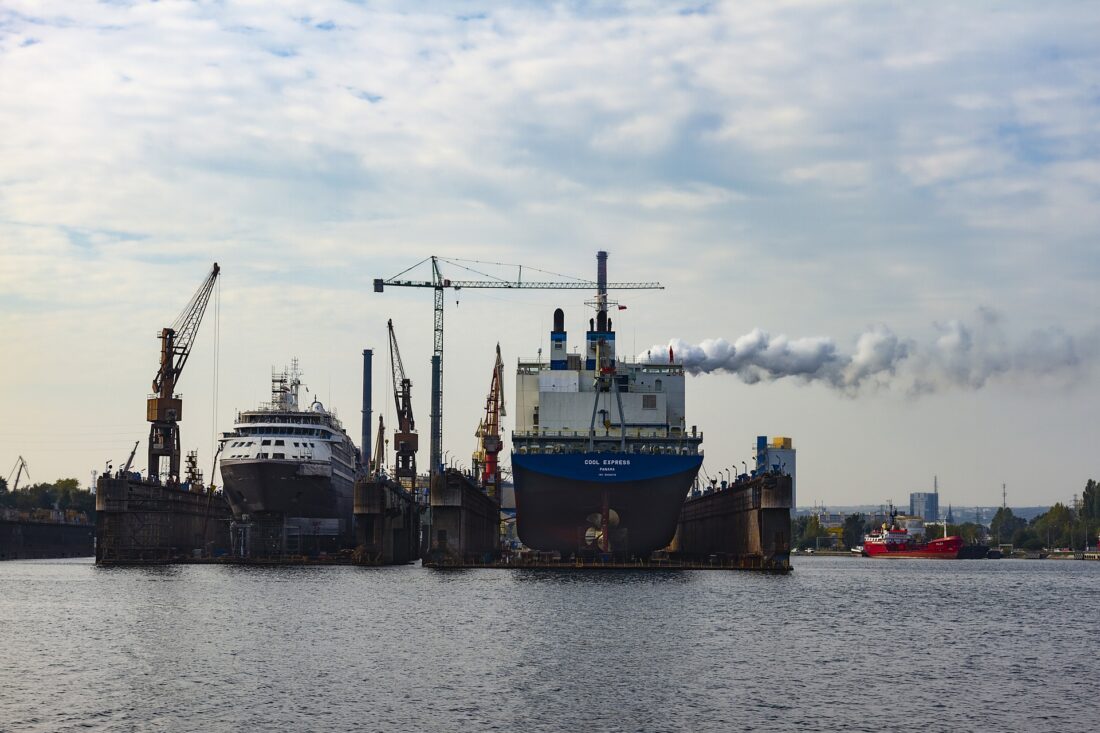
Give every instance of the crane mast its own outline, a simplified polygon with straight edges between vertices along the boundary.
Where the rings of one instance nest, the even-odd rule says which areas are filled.
[[[567,281],[522,281],[522,266],[518,266],[516,279],[457,280],[443,277],[439,265],[441,261],[459,267],[465,266],[432,255],[395,276],[387,279],[375,278],[373,285],[374,292],[383,293],[385,286],[431,288],[434,292],[434,320],[432,370],[432,396],[430,450],[430,471],[433,478],[442,471],[443,338],[444,290],[479,289],[560,289],[589,290],[598,285],[590,280],[578,279]],[[606,299],[606,289],[664,289],[660,282],[619,282],[615,283],[600,283]],[[431,280],[403,279],[404,274],[429,261],[431,270]]]
[[[406,488],[411,490],[415,487],[416,473],[416,452],[418,448],[418,436],[416,432],[411,399],[411,380],[406,376],[391,318],[387,323],[389,335],[390,356],[393,381],[394,399],[398,422],[398,426],[394,436],[397,463],[395,473],[397,480]]]
[[[153,395],[147,401],[147,419],[151,424],[148,449],[148,477],[154,481],[161,473],[162,458],[168,458],[167,483],[178,484],[180,475],[180,437],[178,423],[182,418],[182,400],[174,391],[191,351],[220,270],[218,264],[214,263],[212,270],[172,325],[163,329],[159,336],[161,344],[159,369],[152,383]]]
[[[501,435],[501,417],[506,415],[503,390],[503,365],[499,342],[496,347],[496,356],[484,415],[475,434],[479,439],[478,449],[473,456],[474,469],[480,476],[481,485],[489,496],[496,498],[500,496],[501,482],[501,471],[499,463],[499,454],[503,446]]]

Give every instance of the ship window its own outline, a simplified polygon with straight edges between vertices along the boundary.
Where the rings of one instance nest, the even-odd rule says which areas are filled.
[[[663,386],[662,381],[661,379],[656,379],[655,382],[654,386],[656,391],[661,391]]]
[[[264,453],[259,453],[256,458],[264,459],[268,458],[268,454]]]
[[[643,409],[648,409],[653,410],[657,409],[657,399],[655,394],[644,394],[642,397],[642,405]]]
[[[271,441],[269,440],[262,440],[261,445],[265,446],[269,446],[271,443]]]
[[[283,453],[274,453],[273,455],[272,453],[272,458],[277,459],[285,459],[285,454]]]
[[[298,442],[294,442],[293,445],[295,447],[299,447],[299,443]]]
[[[276,446],[283,446],[284,444],[284,440],[276,440],[275,443]]]

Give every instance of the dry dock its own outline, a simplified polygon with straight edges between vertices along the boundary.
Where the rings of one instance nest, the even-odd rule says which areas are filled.
[[[179,487],[156,484],[130,478],[102,476],[97,483],[96,510],[96,563],[103,565],[119,565],[179,562],[226,553],[228,549],[227,523],[230,517],[229,508],[220,495],[195,492]]]

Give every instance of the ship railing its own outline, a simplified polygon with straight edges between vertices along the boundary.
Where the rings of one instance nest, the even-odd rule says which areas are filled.
[[[701,440],[704,434],[700,431],[686,431],[678,426],[671,426],[653,423],[642,426],[636,424],[628,426],[627,435],[628,439],[661,437],[676,440],[682,439],[689,440]],[[588,438],[590,433],[590,429],[556,428],[537,428],[533,430],[525,430],[513,431],[513,435],[517,437],[575,437]],[[612,424],[610,428],[599,427],[596,438],[620,438],[622,433],[621,427],[617,424]]]
[[[595,452],[634,455],[700,455],[700,451],[687,445],[677,444],[628,444],[625,452],[618,441],[597,441],[594,446]],[[517,453],[524,454],[570,454],[587,452],[588,446],[586,442],[552,443],[541,441],[518,443],[514,446]]]

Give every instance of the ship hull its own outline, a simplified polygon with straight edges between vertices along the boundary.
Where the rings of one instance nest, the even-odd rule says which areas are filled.
[[[948,537],[930,541],[926,544],[894,544],[878,542],[865,542],[862,554],[867,557],[878,558],[944,559],[957,559],[964,542],[961,537]]]
[[[351,519],[353,483],[331,475],[327,466],[306,464],[295,461],[268,461],[244,461],[220,464],[226,495],[235,515],[269,513],[276,513],[297,517]]]
[[[589,453],[549,454],[524,454],[512,453],[512,465],[515,490],[517,535],[524,546],[541,551],[557,551],[563,554],[598,550],[604,507],[608,508],[608,533],[611,552],[644,555],[667,546],[674,536],[681,508],[703,461],[701,456]]]

